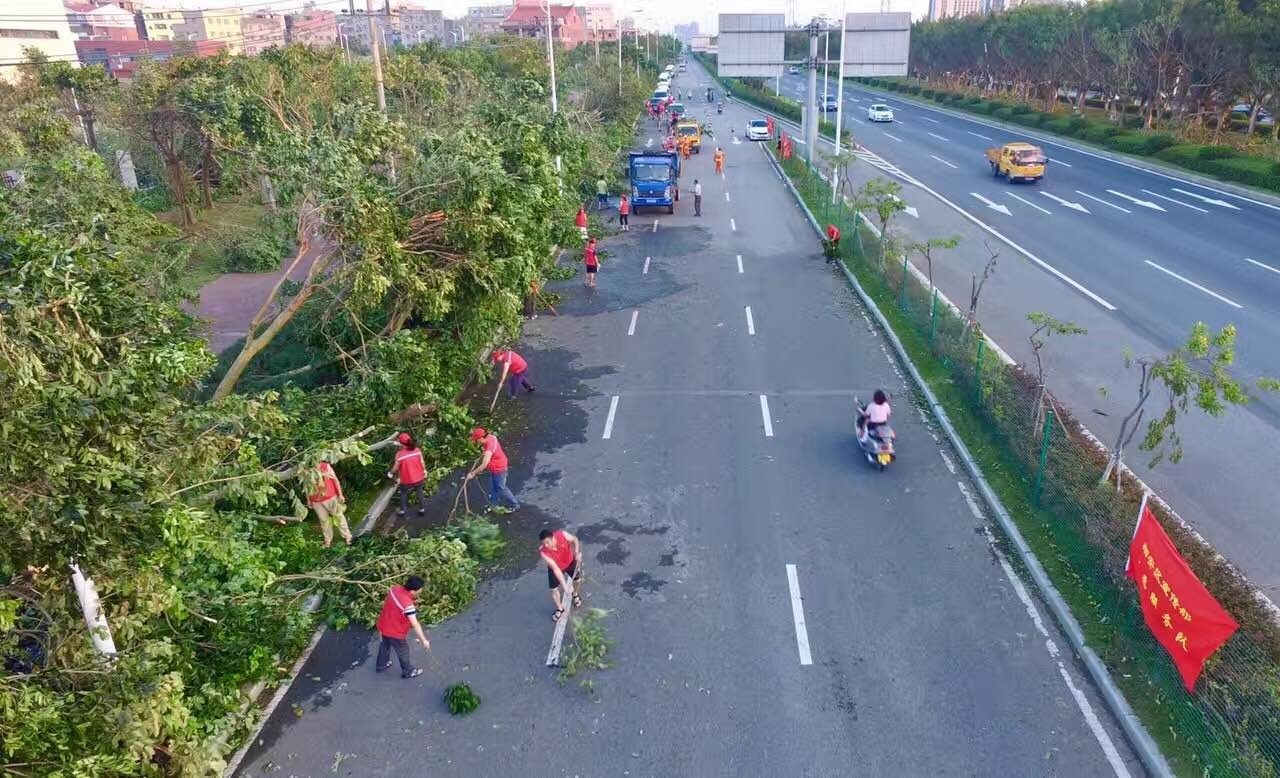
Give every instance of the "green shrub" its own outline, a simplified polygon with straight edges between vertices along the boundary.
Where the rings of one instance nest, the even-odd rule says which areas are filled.
[[[469,516],[459,521],[449,524],[444,531],[445,536],[451,539],[461,540],[465,545],[469,554],[476,559],[482,561],[490,561],[497,558],[505,547],[506,543],[497,524],[479,516]]]
[[[1081,136],[1091,126],[1089,120],[1081,116],[1074,116],[1067,120],[1069,134],[1076,136]]]
[[[1121,152],[1144,156],[1151,156],[1164,149],[1177,144],[1177,139],[1169,135],[1157,133],[1142,133],[1126,132],[1113,137],[1106,143],[1112,148]]]
[[[992,115],[1000,106],[999,104],[993,101],[979,100],[973,104],[973,110],[976,112],[987,115]]]
[[[1060,118],[1043,122],[1041,126],[1048,131],[1060,134],[1071,134],[1072,127],[1071,120],[1064,118]]]
[[[1200,147],[1197,152],[1197,156],[1201,159],[1207,160],[1226,159],[1237,156],[1237,152],[1229,147],[1221,146],[1206,145]]]
[[[224,272],[241,273],[272,272],[280,267],[291,247],[290,243],[270,234],[258,233],[251,233],[230,238],[223,244],[222,255],[222,268]]]
[[[1008,120],[1012,120],[1015,108],[1008,106],[1002,106],[995,109],[993,113],[996,117]]]
[[[133,200],[138,206],[151,213],[158,213],[171,209],[176,204],[167,186],[155,186],[147,189],[137,191],[133,195]]]
[[[1021,108],[1016,110],[1011,118],[1015,122],[1027,126],[1038,127],[1047,119],[1051,118],[1051,116],[1042,112]]]
[[[922,90],[922,86],[912,84],[907,87],[909,93],[915,95],[921,94]],[[928,91],[927,89],[923,91]]]
[[[920,94],[929,99],[936,99],[938,96],[938,92],[933,89],[925,89],[918,92]]]
[[[1110,124],[1092,123],[1084,132],[1083,137],[1090,141],[1101,144],[1105,144],[1112,138],[1124,132],[1118,125]]]

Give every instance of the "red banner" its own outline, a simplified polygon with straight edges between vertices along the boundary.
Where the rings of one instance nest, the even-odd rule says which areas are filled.
[[[1238,628],[1237,622],[1224,610],[1193,573],[1157,520],[1144,499],[1126,567],[1127,575],[1135,582],[1146,624],[1172,658],[1188,691],[1192,692],[1205,662]]]

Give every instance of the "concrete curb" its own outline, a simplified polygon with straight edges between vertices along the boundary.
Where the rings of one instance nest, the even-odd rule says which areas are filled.
[[[1260,200],[1271,206],[1280,207],[1280,195],[1234,182],[1225,181],[1149,158],[1125,154],[1103,147],[1082,142],[1078,139],[1045,132],[1039,129],[1002,121],[985,115],[963,111],[908,95],[853,81],[858,88],[951,116],[991,127],[1013,132],[1050,144],[1057,145],[1159,175],[1218,190],[1242,197]]]
[[[896,353],[898,359],[908,372],[960,458],[988,508],[995,516],[1014,547],[1051,612],[1068,639],[1127,738],[1149,773],[1160,778],[1173,777],[1172,771],[1159,749],[1112,679],[1108,670],[1093,650],[1086,644],[1084,634],[1066,602],[1051,581],[1004,506],[990,486],[950,421],[948,415],[918,371],[886,318],[844,263],[839,262],[841,270],[863,304],[872,314]],[[780,175],[820,238],[823,234],[821,227],[787,176],[767,150],[761,150]]]

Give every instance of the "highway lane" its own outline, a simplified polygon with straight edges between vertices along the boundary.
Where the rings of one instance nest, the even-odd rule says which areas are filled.
[[[1184,339],[1195,320],[1215,326],[1233,322],[1240,330],[1236,374],[1247,380],[1280,373],[1280,352],[1274,347],[1280,334],[1280,208],[1138,169],[1081,151],[1043,143],[1051,160],[1045,180],[1034,186],[993,179],[981,154],[986,147],[1027,136],[846,84],[846,126],[863,146],[885,162],[1021,246],[1077,284],[1026,282],[986,296],[983,309],[1008,323],[986,329],[1017,358],[1027,359],[1025,312],[1067,308],[1065,294],[1087,300],[1092,309],[1072,318],[1094,334],[1065,346],[1066,363],[1054,390],[1097,433],[1110,440],[1130,398],[1132,379],[1116,368],[1120,351],[1128,346],[1138,354],[1165,351]],[[1218,420],[1191,416],[1183,430],[1189,453],[1181,465],[1148,469],[1142,452],[1134,452],[1131,464],[1222,552],[1274,599],[1280,594],[1280,552],[1258,506],[1273,504],[1279,495],[1272,476],[1277,433],[1280,429],[1280,400],[1265,397]],[[896,108],[894,124],[867,123],[866,106],[882,101]],[[907,184],[905,197],[915,206],[934,195]],[[804,84],[790,76],[783,81],[783,92],[801,98]],[[968,276],[945,291],[954,299],[967,298]],[[901,217],[900,226],[936,236],[925,224]],[[990,233],[974,232],[975,240],[992,240]],[[1090,385],[1086,378],[1106,378]]]
[[[611,240],[597,291],[566,281],[558,314],[530,322],[521,346],[539,379],[524,425],[506,437],[513,464],[512,482],[527,507],[503,521],[524,533],[509,538],[531,562],[489,584],[468,613],[432,631],[438,661],[420,685],[372,674],[367,635],[327,635],[244,765],[241,773],[400,775],[934,775],[1141,775],[1140,769],[1035,601],[994,553],[961,478],[839,277],[823,264],[812,232],[757,145],[733,142],[726,128],[743,126],[748,112],[734,105],[713,120],[729,158],[725,178],[714,177],[709,151],[689,161],[681,181],[686,193],[674,216],[646,211],[632,216],[633,232]],[[551,629],[544,571],[532,565],[533,532],[542,521],[568,525],[586,541],[588,605],[608,608],[616,667],[596,675],[594,695],[557,683],[542,663]],[[850,413],[853,396],[884,386],[893,392],[903,458],[884,474],[867,468],[853,447]],[[466,719],[451,719],[438,701],[443,684],[465,678],[485,701]],[[689,190],[696,176],[705,186],[703,217],[693,217]]]

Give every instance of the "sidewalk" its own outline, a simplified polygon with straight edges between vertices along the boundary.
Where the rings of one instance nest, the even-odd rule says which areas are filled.
[[[208,334],[210,350],[218,355],[246,336],[246,328],[287,266],[293,261],[292,255],[282,263],[281,269],[267,273],[227,273],[200,288],[195,314],[209,323]],[[289,276],[290,280],[301,281],[324,246],[314,244]]]

